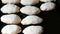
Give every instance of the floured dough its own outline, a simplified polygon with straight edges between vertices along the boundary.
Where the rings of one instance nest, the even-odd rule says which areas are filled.
[[[49,2],[54,1],[55,2],[57,0],[39,0],[42,2]]]
[[[3,2],[1,3],[8,4],[16,4],[20,3],[20,0],[0,0]]]
[[[21,24],[25,25],[34,24],[40,24],[43,20],[43,19],[37,16],[31,15],[32,16],[28,16],[24,18],[21,22]]]
[[[3,27],[1,31],[2,33],[3,34],[17,34],[21,32],[21,27],[16,25],[7,25]]]
[[[8,14],[10,15],[5,15],[1,16],[1,20],[3,23],[10,24],[19,24],[21,22],[21,18],[17,15],[13,14]]]
[[[55,6],[55,4],[51,2],[48,2],[43,4],[40,6],[40,9],[43,11],[49,11],[55,9],[56,4]]]
[[[43,31],[43,27],[41,26],[30,26],[26,27],[23,31],[24,34],[41,34]]]
[[[21,13],[27,14],[28,15],[39,14],[41,12],[40,9],[34,6],[27,6],[23,7],[20,9]]]
[[[34,5],[40,2],[38,1],[40,0],[21,0],[21,4],[24,5]]]
[[[19,10],[21,9],[17,6],[13,4],[6,4],[8,5],[4,5],[1,9],[2,13],[16,13],[21,12]]]

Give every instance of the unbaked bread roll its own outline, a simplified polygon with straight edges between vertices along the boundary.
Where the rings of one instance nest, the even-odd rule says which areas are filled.
[[[24,18],[21,22],[21,24],[25,25],[36,24],[40,24],[43,20],[43,19],[37,16],[31,15],[32,16],[28,16]]]
[[[16,25],[7,25],[3,27],[1,31],[2,33],[3,34],[17,34],[21,32],[21,27]]]
[[[39,14],[41,12],[40,9],[34,6],[27,6],[23,7],[20,9],[21,13],[27,14],[28,15]]]
[[[40,0],[21,0],[21,4],[24,5],[34,5],[40,2],[38,1]]]
[[[10,24],[19,24],[21,22],[21,18],[17,15],[13,14],[8,14],[10,15],[5,15],[1,16],[1,20],[3,23]]]
[[[41,26],[30,26],[26,27],[23,31],[24,34],[41,34],[43,31],[43,27]]]
[[[40,9],[43,11],[49,11],[55,9],[55,5],[56,7],[55,3],[51,2],[48,2],[43,4],[40,6]]]
[[[20,0],[0,0],[3,2],[1,3],[8,4],[16,4],[20,3]]]
[[[42,2],[49,2],[54,1],[55,2],[57,0],[39,0]]]
[[[6,4],[8,5],[4,5],[1,9],[2,13],[16,13],[21,12],[19,10],[21,9],[17,6],[13,4]]]

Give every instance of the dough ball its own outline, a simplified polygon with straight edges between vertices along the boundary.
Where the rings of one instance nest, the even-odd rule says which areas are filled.
[[[1,17],[1,21],[7,24],[19,24],[21,22],[21,18],[17,15],[13,14],[8,14],[10,15],[4,15]]]
[[[29,15],[37,14],[41,12],[40,9],[34,6],[24,6],[26,7],[22,7],[20,10],[22,14],[23,13]]]
[[[20,3],[20,0],[0,0],[3,2],[1,3],[8,4],[16,4]]]
[[[49,2],[42,4],[40,7],[40,9],[43,11],[49,11],[54,9],[56,5],[55,4],[51,2]]]
[[[37,16],[31,15],[32,16],[28,16],[24,18],[21,22],[21,24],[25,25],[34,24],[38,24],[42,22],[43,20],[43,19]]]
[[[1,31],[2,33],[3,34],[17,34],[21,32],[21,27],[16,25],[7,25],[3,27]]]
[[[21,0],[21,4],[24,5],[34,5],[40,2],[38,1],[40,0]]]
[[[2,13],[16,13],[21,12],[19,10],[21,9],[17,6],[13,4],[6,4],[8,5],[4,5],[1,9]]]
[[[39,0],[42,2],[48,2],[55,1],[57,0]]]
[[[42,26],[30,26],[26,28],[23,30],[23,33],[25,34],[40,34],[44,31],[43,30]]]

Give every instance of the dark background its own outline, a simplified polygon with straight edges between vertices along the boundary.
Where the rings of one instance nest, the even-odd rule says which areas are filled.
[[[39,14],[36,15],[40,17],[41,17],[45,20],[40,24],[36,24],[36,25],[40,25],[44,27],[44,32],[41,34],[59,34],[60,32],[60,27],[59,29],[60,25],[60,13],[59,15],[60,9],[60,1],[58,0],[55,2],[54,3],[56,4],[56,8],[54,10],[50,11],[47,12],[43,11]],[[19,15],[22,19],[27,16],[27,15],[20,13],[14,13],[18,15]],[[0,32],[1,34],[1,29],[6,25],[8,24],[6,24],[1,22],[1,19],[0,22]],[[30,26],[30,25],[25,26],[27,25],[16,24],[22,27],[22,31],[25,27]],[[40,4],[33,5],[39,8],[40,6],[43,2],[38,3]],[[6,4],[2,4],[1,0],[0,1],[0,8]],[[22,7],[24,6],[20,4],[16,4],[17,6]],[[3,14],[0,10],[0,18],[2,15],[6,15],[4,14]],[[21,34],[23,33],[18,33]]]

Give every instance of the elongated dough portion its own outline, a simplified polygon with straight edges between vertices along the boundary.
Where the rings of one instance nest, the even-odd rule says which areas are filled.
[[[42,2],[49,2],[54,1],[55,2],[57,0],[39,0]]]
[[[23,31],[24,34],[41,34],[43,31],[43,27],[41,26],[30,26],[26,27]]]
[[[21,12],[19,10],[21,9],[17,6],[13,4],[6,4],[8,5],[4,5],[1,9],[2,13],[16,13]]]
[[[40,7],[41,10],[44,11],[49,11],[55,9],[55,5],[56,7],[55,3],[51,2],[46,2],[48,3],[43,3]]]
[[[36,24],[40,24],[43,20],[43,19],[37,16],[31,15],[33,16],[28,16],[24,18],[21,22],[21,24],[25,25]]]
[[[38,1],[40,0],[21,0],[21,4],[24,5],[34,5],[40,2]]]
[[[8,14],[10,15],[4,15],[1,17],[1,21],[4,23],[9,24],[19,24],[21,22],[21,18],[17,15],[13,14]]]
[[[16,4],[20,3],[20,0],[0,0],[3,2],[1,3],[8,4]]]
[[[20,9],[21,13],[27,14],[28,15],[39,14],[41,12],[40,9],[34,6],[27,6],[23,7]]]
[[[21,32],[21,27],[16,25],[7,25],[3,27],[1,31],[2,33],[3,34],[17,34]]]

